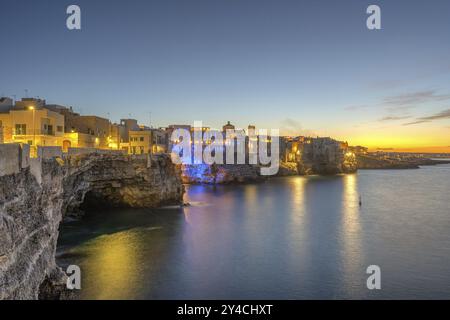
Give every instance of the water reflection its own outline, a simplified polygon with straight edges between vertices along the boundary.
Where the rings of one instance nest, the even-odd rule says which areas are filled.
[[[135,290],[138,286],[140,264],[141,244],[142,239],[139,235],[139,230],[130,230],[98,237],[82,246],[79,250],[89,257],[82,266],[83,277],[86,274],[86,281],[83,281],[84,294],[93,299],[121,299],[128,298],[133,295]]]
[[[256,299],[353,298],[450,298],[450,219],[448,201],[449,182],[448,169],[435,167],[431,170],[393,171],[365,171],[357,174],[331,177],[295,177],[275,179],[259,184],[220,186],[216,188],[208,186],[188,186],[185,200],[193,205],[181,209],[165,210],[119,210],[115,212],[97,212],[95,218],[89,218],[62,228],[60,246],[73,253],[65,258],[68,263],[80,265],[82,272],[83,298],[196,299]],[[366,266],[377,263],[383,270],[383,290],[376,293],[366,290]],[[364,197],[359,208],[359,195]]]
[[[360,196],[358,190],[358,176],[355,174],[350,174],[342,177],[343,181],[343,191],[341,229],[342,251],[343,275],[342,280],[344,283],[346,295],[352,296],[352,292],[360,290],[364,286],[363,275],[365,270],[362,264],[363,258],[363,252],[361,242],[361,225],[360,221],[361,209],[359,203]]]
[[[300,222],[300,217],[304,215],[305,197],[305,187],[308,180],[304,177],[297,177],[289,181],[292,188],[292,196],[290,197],[291,201],[292,209],[298,209],[291,212],[294,214],[293,223],[296,223]]]

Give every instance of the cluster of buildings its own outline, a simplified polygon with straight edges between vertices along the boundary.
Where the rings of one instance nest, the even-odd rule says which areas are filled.
[[[163,153],[167,151],[166,130],[161,128],[156,129],[141,125],[134,119],[122,119],[119,124],[113,123],[108,119],[96,116],[78,114],[70,107],[60,105],[48,104],[43,99],[29,98],[23,98],[18,102],[6,97],[1,97],[0,102],[0,143],[18,143],[31,145],[31,155],[36,155],[37,146],[60,146],[65,153],[71,148],[121,150],[130,154],[157,153]]]
[[[65,152],[72,148],[118,150],[130,154],[154,154],[170,152],[174,142],[170,140],[173,130],[182,129],[189,131],[193,136],[194,128],[189,125],[170,125],[165,128],[154,128],[138,124],[136,119],[121,119],[119,123],[113,123],[108,119],[91,115],[81,115],[73,111],[71,107],[46,103],[44,99],[30,98],[23,98],[18,102],[6,97],[1,97],[0,102],[0,143],[18,143],[30,145],[32,157],[37,155],[37,146],[59,146]],[[310,156],[306,153],[317,153],[318,148],[334,148],[340,152],[365,153],[367,149],[360,147],[349,147],[347,143],[336,141],[330,138],[315,138],[298,136],[296,137],[280,137],[280,161],[285,162],[299,162]],[[223,132],[234,129],[237,134],[241,133],[245,135],[256,130],[255,126],[249,125],[247,130],[236,131],[235,126],[228,121],[222,128]],[[202,130],[205,134],[212,129],[203,126]],[[271,138],[267,137],[269,144]],[[206,145],[211,141],[205,141]],[[248,151],[246,142],[246,154]]]

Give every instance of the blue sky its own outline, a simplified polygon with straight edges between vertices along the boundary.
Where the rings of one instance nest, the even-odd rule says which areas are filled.
[[[250,123],[267,128],[282,128],[290,132],[330,135],[357,142],[375,139],[379,136],[410,137],[412,132],[436,138],[450,132],[450,121],[445,112],[450,106],[450,2],[445,0],[423,1],[385,1],[345,0],[341,1],[259,0],[161,0],[155,1],[53,0],[2,0],[0,6],[2,16],[0,20],[1,58],[0,94],[21,97],[29,90],[29,95],[44,97],[48,102],[70,105],[83,114],[98,114],[116,120],[130,116],[148,124],[150,111],[153,125],[162,126],[172,123],[192,123],[197,119],[213,127],[218,127],[229,120],[244,128]],[[68,31],[65,25],[66,9],[69,4],[78,4],[82,11],[82,31]],[[382,12],[382,30],[371,31],[366,28],[366,8],[371,4],[380,5]],[[450,144],[450,139],[439,140],[435,145]]]

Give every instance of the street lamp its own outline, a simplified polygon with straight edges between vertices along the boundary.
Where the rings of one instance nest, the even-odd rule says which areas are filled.
[[[36,137],[35,126],[35,107],[33,106],[28,107],[28,109],[32,111],[33,111],[33,148],[37,150],[36,148],[35,135]]]

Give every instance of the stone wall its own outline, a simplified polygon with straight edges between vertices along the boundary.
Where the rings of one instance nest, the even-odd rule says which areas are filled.
[[[68,148],[68,155],[79,155],[86,154],[95,153],[96,149],[94,148]]]
[[[109,154],[114,155],[127,154],[127,150],[112,150],[106,149],[86,148],[68,148],[66,155],[72,156],[76,155],[95,154],[93,153],[102,154]]]
[[[22,165],[21,160],[22,154],[22,150],[20,144],[0,144],[0,176],[8,175],[12,174],[16,174],[20,172]]]
[[[61,157],[62,155],[62,148],[57,146],[48,146],[44,147],[38,146],[38,153],[37,151],[38,158],[43,159],[51,159],[57,157]]]

